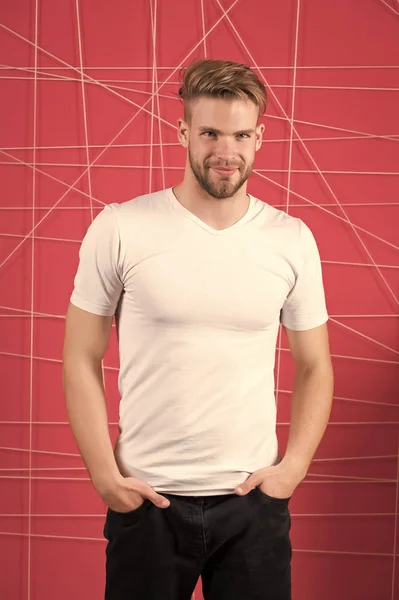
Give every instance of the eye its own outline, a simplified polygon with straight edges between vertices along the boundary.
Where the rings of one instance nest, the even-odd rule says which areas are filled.
[[[245,133],[241,133],[236,136],[240,139],[245,139],[251,137],[247,134]]]
[[[207,137],[216,136],[215,132],[211,131],[206,131],[201,134]]]

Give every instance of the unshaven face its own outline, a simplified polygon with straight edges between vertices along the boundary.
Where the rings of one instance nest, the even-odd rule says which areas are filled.
[[[222,99],[202,97],[190,103],[190,121],[188,125],[188,158],[193,173],[200,187],[213,197],[219,199],[228,198],[234,196],[247,180],[253,168],[255,153],[260,146],[264,125],[257,125],[258,115],[258,109],[253,102],[234,99]]]

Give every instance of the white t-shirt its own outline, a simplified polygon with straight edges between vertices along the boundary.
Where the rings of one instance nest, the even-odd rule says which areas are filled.
[[[217,495],[230,493],[254,471],[276,463],[278,456],[274,378],[276,340],[280,321],[288,328],[300,331],[317,327],[328,320],[319,254],[312,232],[303,222],[251,196],[248,212],[238,222],[223,230],[213,229],[183,206],[170,188],[122,203],[107,205],[90,225],[80,250],[80,260],[71,301],[77,307],[98,315],[116,315],[120,357],[120,434],[115,447],[115,455],[121,474],[145,481],[158,492],[182,495]]]

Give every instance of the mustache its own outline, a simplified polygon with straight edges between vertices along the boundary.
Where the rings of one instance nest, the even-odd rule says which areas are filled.
[[[225,169],[241,168],[240,167],[242,166],[239,164],[227,164],[229,165],[223,164],[211,164],[207,163],[204,165],[208,168]]]

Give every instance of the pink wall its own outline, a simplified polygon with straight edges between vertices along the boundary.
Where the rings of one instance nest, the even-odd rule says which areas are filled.
[[[0,4],[1,97],[0,126],[0,388],[0,597],[6,600],[95,600],[103,596],[105,540],[101,537],[105,508],[90,484],[67,423],[61,386],[61,359],[64,319],[78,257],[79,244],[90,221],[104,205],[179,182],[185,153],[177,144],[176,121],[182,110],[176,97],[179,65],[201,55],[255,64],[269,87],[270,103],[266,123],[266,142],[258,155],[249,190],[263,200],[302,218],[310,225],[320,246],[330,317],[329,327],[336,378],[335,403],[330,424],[309,474],[292,499],[293,580],[295,600],[399,600],[398,444],[399,434],[399,330],[397,316],[399,289],[399,95],[399,2],[395,0],[278,0],[150,0],[78,1],[63,0],[7,0]],[[286,440],[293,367],[284,336],[278,350],[277,380],[280,439]],[[115,436],[118,404],[115,338],[104,363],[111,429]],[[199,583],[196,600],[202,598]]]

